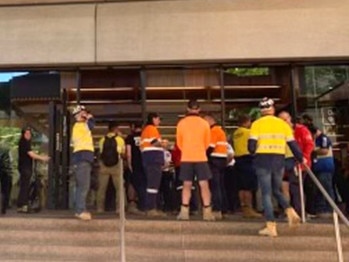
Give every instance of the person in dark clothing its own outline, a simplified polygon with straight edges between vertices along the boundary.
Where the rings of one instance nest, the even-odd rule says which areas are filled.
[[[9,151],[8,149],[4,147],[0,147],[0,173],[1,193],[1,214],[5,214],[7,209],[9,206],[9,200],[11,188],[11,164],[9,155]]]
[[[142,128],[142,123],[135,123],[133,132],[126,138],[125,143],[126,141],[126,146],[127,166],[130,173],[130,182],[137,194],[138,200],[137,207],[134,199],[130,199],[130,202],[127,210],[131,213],[139,213],[139,211],[146,211],[146,175],[143,167],[142,158],[142,154],[140,148],[140,143]]]
[[[147,189],[146,187],[147,196],[146,194],[147,210],[146,215],[149,217],[163,217],[167,215],[161,211],[157,209],[157,202],[159,190],[162,174],[162,167],[164,164],[164,154],[161,142],[162,140],[161,136],[158,130],[158,125],[159,127],[161,121],[160,116],[156,113],[149,113],[147,123],[142,131],[141,136],[140,145],[142,153],[142,160],[145,172],[147,179]]]
[[[30,128],[24,128],[21,133],[21,137],[19,141],[18,148],[18,168],[20,176],[19,185],[20,186],[19,190],[19,194],[17,202],[18,212],[27,213],[29,212],[28,202],[29,196],[30,182],[32,174],[33,166],[33,160],[38,160],[46,162],[50,159],[48,155],[40,155],[36,153],[32,150],[31,145],[32,132]]]

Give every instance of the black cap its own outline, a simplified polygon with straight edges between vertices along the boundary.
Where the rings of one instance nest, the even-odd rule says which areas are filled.
[[[198,101],[194,99],[189,101],[187,106],[188,108],[189,109],[196,110],[200,109],[200,106],[198,102],[196,102]]]

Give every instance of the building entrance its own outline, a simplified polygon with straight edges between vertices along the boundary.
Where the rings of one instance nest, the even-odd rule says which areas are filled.
[[[71,203],[72,194],[69,194],[69,181],[72,176],[70,166],[70,132],[72,125],[70,110],[77,104],[84,104],[95,117],[96,126],[93,132],[94,141],[97,149],[99,139],[106,134],[108,123],[113,120],[121,124],[122,131],[125,136],[130,132],[129,125],[135,122],[145,122],[148,112],[158,112],[162,119],[160,130],[163,137],[174,143],[175,137],[175,128],[178,121],[186,112],[186,104],[189,99],[196,99],[201,103],[202,111],[214,115],[225,128],[229,137],[235,128],[237,116],[242,113],[248,113],[256,117],[258,101],[265,96],[275,99],[277,109],[285,109],[294,112],[294,101],[292,85],[292,71],[290,67],[285,66],[254,68],[239,68],[228,66],[212,65],[194,66],[148,67],[88,69],[77,71],[64,71],[52,73],[32,74],[15,78],[11,83],[11,99],[13,108],[20,112],[30,125],[48,137],[48,152],[52,159],[49,166],[47,200],[47,207],[52,209],[63,208],[68,208]]]

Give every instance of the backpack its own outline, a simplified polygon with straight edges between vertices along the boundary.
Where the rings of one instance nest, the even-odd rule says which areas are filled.
[[[119,160],[119,154],[117,150],[117,143],[115,137],[117,136],[113,136],[111,137],[105,136],[105,139],[103,145],[103,150],[101,154],[101,159],[104,165],[108,167],[114,166],[118,164]]]

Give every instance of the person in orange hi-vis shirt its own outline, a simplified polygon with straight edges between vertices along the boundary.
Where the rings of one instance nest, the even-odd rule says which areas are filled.
[[[146,198],[146,208],[147,216],[152,217],[162,217],[166,215],[161,211],[157,210],[157,198],[161,181],[162,173],[162,167],[164,164],[164,153],[163,148],[161,142],[161,137],[157,127],[159,126],[160,122],[160,116],[156,113],[149,113],[148,116],[146,125],[142,131],[140,145],[141,143],[142,158],[145,171],[147,179]]]
[[[227,209],[227,200],[225,187],[224,180],[224,175],[227,162],[227,144],[228,146],[226,135],[224,131],[220,125],[218,125],[216,119],[211,115],[205,115],[204,119],[207,121],[210,126],[211,130],[211,139],[209,148],[207,150],[207,154],[212,175],[212,178],[209,183],[212,194],[212,205],[213,213],[216,219],[223,219],[222,213],[226,213]]]
[[[181,158],[180,178],[183,182],[182,199],[182,203],[179,215],[177,217],[178,220],[189,220],[189,205],[191,194],[192,182],[195,175],[199,183],[203,207],[203,219],[210,221],[216,219],[212,213],[211,202],[211,193],[209,187],[208,181],[212,176],[207,161],[206,151],[210,144],[210,128],[208,123],[199,116],[200,106],[196,100],[190,100],[187,107],[188,114],[178,122],[176,133],[176,138],[177,144],[182,153]]]

